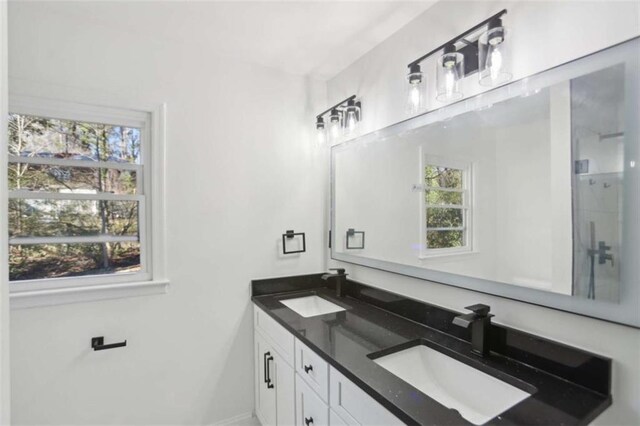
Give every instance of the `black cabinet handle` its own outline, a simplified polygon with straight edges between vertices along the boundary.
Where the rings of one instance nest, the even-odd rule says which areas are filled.
[[[313,366],[311,365],[305,365],[304,368],[305,373],[310,373],[308,372],[313,370]]]
[[[267,388],[269,389],[274,388],[274,385],[272,383],[271,377],[270,376],[269,361],[273,361],[274,358],[272,356],[268,356],[266,359],[266,364],[267,384]]]
[[[91,347],[96,351],[116,348],[120,347],[124,347],[127,345],[127,341],[120,342],[111,344],[104,344],[104,338],[105,337],[102,336],[98,337],[93,337],[91,340]]]
[[[306,426],[308,426],[313,423],[313,418],[311,417],[307,418],[305,418],[305,422]]]
[[[265,352],[263,356],[263,363],[264,379],[264,383],[268,383],[269,381],[267,369],[267,357],[270,356],[270,352]]]

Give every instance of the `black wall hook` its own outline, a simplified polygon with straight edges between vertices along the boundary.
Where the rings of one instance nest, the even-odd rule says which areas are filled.
[[[127,345],[127,341],[104,345],[104,337],[102,336],[99,337],[93,337],[91,340],[91,347],[96,351],[116,348],[120,347],[124,347]]]

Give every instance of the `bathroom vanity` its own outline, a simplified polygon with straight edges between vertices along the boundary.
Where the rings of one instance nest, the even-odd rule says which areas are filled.
[[[482,358],[472,352],[470,330],[453,324],[453,319],[461,314],[348,280],[344,289],[345,297],[337,297],[334,282],[322,280],[321,273],[301,276],[256,280],[252,282],[255,336],[254,345],[256,413],[263,425],[286,425],[317,426],[321,425],[472,424],[588,424],[611,404],[611,359],[496,324],[491,324],[489,334],[490,354]]]

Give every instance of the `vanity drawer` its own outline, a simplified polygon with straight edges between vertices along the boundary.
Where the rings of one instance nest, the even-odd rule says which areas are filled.
[[[344,420],[351,422],[352,420],[359,424],[371,426],[387,426],[404,425],[404,423],[352,382],[346,378],[334,368],[330,366],[330,407]]]
[[[329,402],[329,366],[327,362],[306,346],[300,340],[295,339],[295,350],[296,371],[303,380],[327,403]]]
[[[337,414],[334,410],[330,408],[329,411],[329,422],[330,426],[356,426],[360,424],[349,416],[344,419]]]
[[[329,425],[329,409],[327,404],[319,398],[317,394],[312,390],[300,376],[296,372],[296,426],[324,426]]]
[[[256,330],[258,330],[273,343],[275,350],[277,350],[281,356],[289,365],[294,366],[294,345],[295,337],[266,313],[261,309],[254,305],[254,326]]]

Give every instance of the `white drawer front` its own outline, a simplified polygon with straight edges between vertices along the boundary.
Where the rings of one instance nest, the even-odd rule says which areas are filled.
[[[325,426],[329,425],[329,409],[326,403],[320,399],[316,393],[315,393],[296,372],[296,426]]]
[[[278,351],[281,356],[289,365],[294,366],[294,343],[295,339],[293,335],[261,309],[254,305],[254,325],[255,329],[260,330],[264,336],[268,338],[274,346],[274,349]]]
[[[359,424],[354,419],[349,417],[349,419],[344,419],[337,414],[333,409],[329,409],[329,422],[330,426],[358,426]]]
[[[306,346],[300,340],[296,339],[295,344],[296,353],[295,351],[296,371],[305,381],[325,402],[329,403],[329,366],[327,362]]]
[[[403,425],[404,423],[353,383],[332,367],[330,367],[330,406],[338,415],[344,419],[353,419],[359,424],[370,426],[382,426]]]

